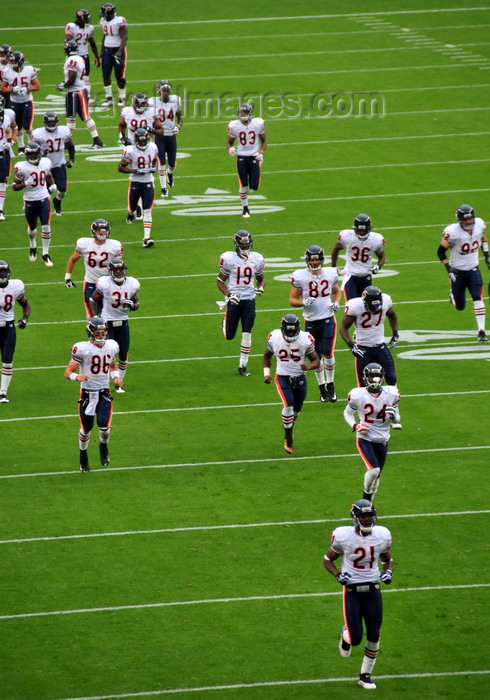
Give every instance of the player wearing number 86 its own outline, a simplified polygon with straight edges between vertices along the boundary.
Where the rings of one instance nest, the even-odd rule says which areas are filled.
[[[242,217],[247,218],[251,217],[248,205],[248,191],[258,191],[260,183],[260,170],[263,159],[263,155],[267,147],[265,128],[265,123],[263,119],[253,116],[253,110],[251,105],[245,103],[240,105],[237,113],[238,119],[231,121],[228,125],[228,135],[227,148],[229,153],[232,157],[237,156],[237,168],[239,184],[239,194],[242,206]],[[235,149],[235,140],[237,144]]]

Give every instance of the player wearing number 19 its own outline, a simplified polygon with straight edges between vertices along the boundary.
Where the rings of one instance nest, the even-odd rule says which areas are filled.
[[[23,315],[17,323],[18,329],[25,329],[32,309],[25,296],[24,283],[19,279],[10,279],[10,268],[7,262],[0,260],[0,346],[2,361],[0,393],[0,403],[8,403],[7,392],[12,378],[13,360],[16,342],[16,333],[14,317],[15,305],[16,301],[22,307]]]
[[[260,183],[260,170],[263,159],[263,155],[267,147],[265,128],[265,123],[263,119],[253,116],[253,111],[251,105],[245,103],[240,105],[237,113],[238,119],[231,121],[228,125],[228,135],[227,148],[231,157],[237,156],[237,168],[239,183],[239,194],[242,206],[242,215],[245,219],[251,217],[248,205],[248,191],[258,191]],[[237,140],[237,147],[233,146]]]
[[[339,526],[332,533],[330,547],[324,557],[324,567],[343,586],[343,601],[344,625],[341,630],[339,645],[339,651],[342,657],[349,657],[353,646],[357,646],[361,643],[363,635],[363,621],[366,629],[366,643],[358,683],[364,689],[375,689],[376,685],[371,678],[371,673],[374,667],[379,650],[380,631],[383,614],[380,580],[387,585],[391,583],[393,576],[393,560],[391,555],[392,537],[390,531],[385,527],[376,525],[377,513],[369,500],[359,499],[351,507],[353,526]],[[334,562],[342,556],[342,568],[340,572]],[[378,559],[382,560],[382,573],[378,567]]]
[[[112,416],[112,397],[109,387],[111,377],[117,389],[122,384],[117,371],[115,360],[119,347],[116,341],[108,339],[107,325],[103,319],[96,317],[87,322],[86,331],[90,341],[81,341],[73,346],[71,352],[71,358],[64,372],[64,378],[81,383],[80,396],[78,403],[80,426],[78,434],[79,448],[79,462],[81,471],[87,472],[90,470],[87,450],[90,439],[90,434],[96,418],[99,431],[99,449],[101,465],[106,467],[110,460],[108,446]]]

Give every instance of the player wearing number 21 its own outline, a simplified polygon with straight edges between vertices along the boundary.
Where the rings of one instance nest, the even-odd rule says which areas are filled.
[[[231,121],[228,125],[228,137],[227,148],[231,157],[237,156],[237,168],[239,183],[239,194],[242,206],[242,217],[247,218],[251,217],[248,205],[248,191],[258,191],[260,183],[260,170],[267,144],[265,130],[265,123],[263,119],[253,116],[252,106],[245,103],[239,106],[238,113],[238,119]],[[235,140],[237,144],[235,149]]]

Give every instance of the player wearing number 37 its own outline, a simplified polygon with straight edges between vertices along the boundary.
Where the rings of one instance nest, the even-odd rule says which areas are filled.
[[[344,625],[341,630],[339,645],[339,651],[342,657],[349,657],[353,646],[357,646],[361,643],[363,635],[363,620],[366,628],[366,642],[358,683],[364,689],[375,689],[376,685],[371,679],[371,673],[375,664],[379,649],[380,630],[382,622],[382,601],[380,587],[380,580],[387,585],[391,583],[393,576],[393,561],[391,555],[392,537],[390,531],[385,527],[376,525],[377,512],[369,500],[359,499],[350,508],[354,526],[339,526],[332,533],[330,547],[323,559],[325,569],[336,578],[343,588]],[[342,556],[342,567],[340,572],[334,562]],[[383,571],[379,571],[377,559],[381,559]]]

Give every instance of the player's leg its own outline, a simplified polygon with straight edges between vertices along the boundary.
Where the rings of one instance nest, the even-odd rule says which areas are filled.
[[[381,594],[379,590],[379,586],[371,585],[369,593],[362,594],[365,599],[363,605],[363,612],[366,628],[366,643],[360,671],[359,683],[362,687],[375,690],[376,686],[372,681],[370,676],[374,668],[379,650],[380,629],[382,622],[382,605]]]
[[[128,192],[127,196],[128,208],[128,214],[126,218],[126,224],[132,224],[135,218],[135,213],[138,206],[138,202],[140,197],[140,190],[137,182],[129,181]]]
[[[130,341],[130,334],[129,323],[126,321],[123,325],[113,329],[115,332],[113,337],[119,345],[118,368],[119,378],[123,384],[128,365],[128,361]],[[125,393],[122,386],[115,389],[116,393]]]
[[[99,136],[95,122],[89,114],[88,107],[88,98],[86,90],[85,88],[74,93],[76,96],[76,112],[84,122],[89,131],[89,133],[92,138],[93,142],[90,148],[93,149],[97,149],[103,147],[103,143]]]
[[[384,343],[381,347],[375,349],[373,354],[369,361],[378,363],[384,368],[386,383],[391,386],[396,386],[397,380],[396,370],[394,361],[390,351]]]
[[[168,187],[172,189],[174,182],[174,178],[173,174],[176,166],[177,144],[176,135],[171,136],[167,137],[168,141],[167,146],[167,154],[168,168],[167,172],[168,176]]]
[[[290,384],[290,378],[282,375],[275,375],[275,384],[279,395],[283,404],[281,415],[284,432],[284,448],[289,454],[293,454],[293,427],[295,419],[294,412],[294,398],[293,391]]]
[[[2,356],[2,363],[0,385],[0,403],[9,403],[7,395],[12,377],[13,369],[13,359],[16,342],[16,334],[14,322],[7,322],[4,328],[0,328]]]
[[[374,443],[359,437],[356,441],[356,445],[360,455],[366,467],[363,484],[364,489],[363,494],[363,498],[372,501],[377,491],[381,474],[386,458],[388,448],[387,444]]]
[[[90,283],[84,280],[83,287],[83,300],[86,313],[88,319],[90,319],[92,315],[89,306],[89,302],[96,287],[96,283]],[[100,316],[102,311],[103,299],[99,299],[96,303],[97,316]]]
[[[76,110],[77,106],[76,103],[76,92],[68,92],[65,97],[65,103],[66,125],[70,130],[72,135],[76,127],[76,116],[77,112]]]
[[[245,377],[251,375],[247,368],[252,342],[252,333],[256,314],[255,309],[255,301],[250,299],[240,301],[239,307],[241,317],[242,329],[239,365],[238,372]]]
[[[472,297],[475,317],[478,330],[478,338],[479,342],[484,343],[488,342],[485,331],[485,307],[483,299],[483,282],[480,270],[477,268],[469,272],[469,290]]]
[[[109,105],[113,104],[111,76],[113,65],[113,54],[114,50],[110,48],[105,48],[101,58],[101,66],[103,81],[105,96],[105,103]]]
[[[146,184],[142,187],[140,198],[143,210],[143,247],[148,248],[153,246],[154,242],[151,237],[152,227],[152,210],[154,202],[154,189],[153,184],[150,185]]]
[[[94,414],[88,416],[86,412],[89,402],[89,392],[82,390],[78,405],[78,410],[80,422],[80,427],[78,432],[79,458],[80,470],[86,472],[90,471],[88,455],[87,451],[90,439],[90,434],[94,424]]]
[[[237,159],[237,169],[239,184],[239,195],[242,208],[242,216],[245,218],[249,218],[250,214],[248,206],[248,172],[247,159],[240,156]]]
[[[106,466],[110,463],[110,457],[108,448],[108,444],[110,437],[110,427],[112,419],[112,397],[108,389],[100,392],[100,396],[97,408],[97,421],[99,432],[99,450],[101,465]]]
[[[55,213],[59,216],[61,215],[61,202],[66,195],[67,188],[67,184],[66,169],[65,164],[60,166],[52,169],[51,173],[52,173],[57,189],[56,193],[52,200]]]
[[[320,358],[322,363],[318,369],[313,371],[320,391],[320,400],[326,402],[328,401],[328,396],[326,388],[325,365],[323,362],[322,333],[323,329],[323,321],[305,321],[305,331],[311,334],[315,340],[315,349]]]
[[[12,101],[11,107],[15,114],[15,119],[18,129],[16,140],[19,155],[25,153],[24,133],[23,120],[23,107],[21,103],[13,103]]]
[[[42,255],[42,259],[47,267],[52,267],[53,263],[49,254],[49,251],[51,239],[51,233],[50,220],[51,216],[50,199],[49,197],[39,201],[40,211],[39,217],[41,222]]]
[[[241,316],[239,308],[240,305],[227,304],[225,308],[225,312],[222,324],[223,335],[226,340],[233,340],[236,334]]]
[[[155,140],[158,150],[158,173],[161,190],[161,197],[166,197],[168,196],[166,168],[167,148],[167,137],[157,135]]]
[[[10,153],[9,148],[5,148],[7,149],[0,151],[0,221],[5,220],[4,209],[7,187],[7,180],[10,173]]]
[[[124,107],[126,103],[126,82],[125,75],[127,56],[127,51],[125,47],[121,53],[120,58],[116,58],[115,53],[113,58],[114,66],[114,72],[118,88],[118,106]]]
[[[31,261],[35,261],[37,256],[37,235],[38,201],[31,202],[27,201],[24,204],[24,211],[27,224],[27,231],[29,242],[29,258]]]
[[[334,352],[336,337],[337,326],[335,316],[332,316],[322,322],[321,351],[320,357],[324,357],[324,363],[326,379],[326,386],[327,400],[333,403],[337,401],[337,396],[335,390],[334,380],[335,374],[335,361]]]

